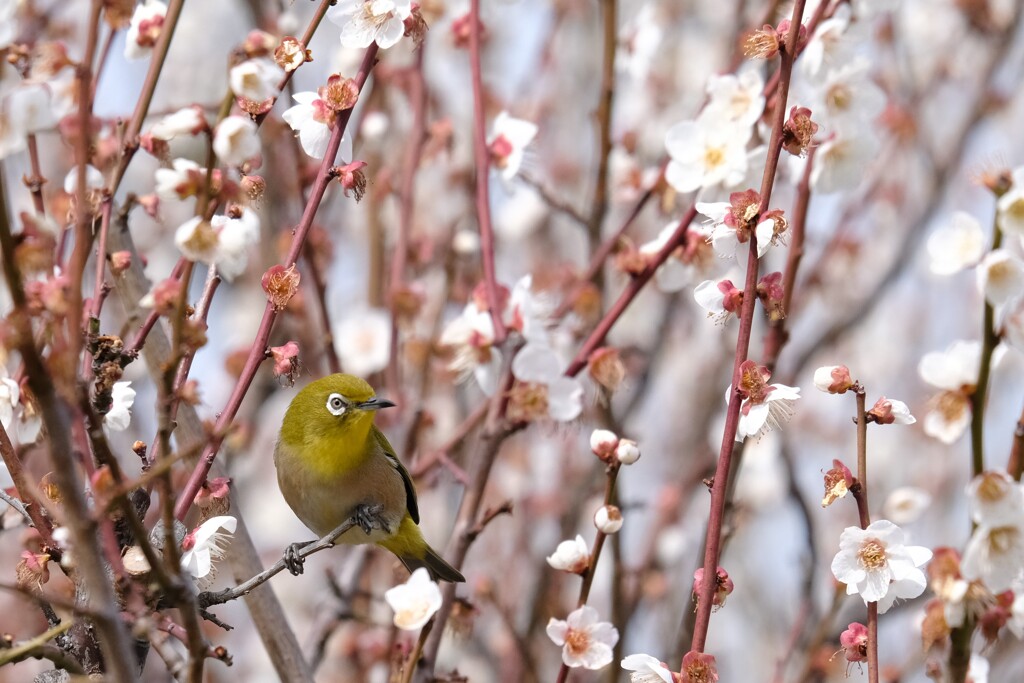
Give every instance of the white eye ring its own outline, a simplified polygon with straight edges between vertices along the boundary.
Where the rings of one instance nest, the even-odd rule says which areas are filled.
[[[339,393],[331,393],[325,405],[327,409],[332,415],[339,416],[345,413],[347,406],[345,399]]]

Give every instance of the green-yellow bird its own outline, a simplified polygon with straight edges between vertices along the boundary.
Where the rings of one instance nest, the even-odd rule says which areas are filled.
[[[294,397],[284,418],[274,456],[280,487],[286,501],[302,522],[321,538],[349,519],[379,505],[380,511],[376,516],[383,525],[365,530],[358,525],[344,533],[337,542],[348,544],[374,543],[394,553],[410,571],[425,566],[433,579],[460,582],[465,580],[461,573],[447,563],[426,542],[418,526],[419,516],[415,490],[409,473],[399,460],[384,434],[373,424],[375,411],[395,404],[376,397],[371,386],[360,378],[345,374],[333,374],[310,383]]]

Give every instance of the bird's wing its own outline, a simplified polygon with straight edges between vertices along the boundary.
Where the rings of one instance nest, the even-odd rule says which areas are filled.
[[[401,475],[406,493],[407,508],[411,518],[415,523],[419,524],[419,515],[416,494],[410,474],[398,458],[393,448],[381,430],[374,426],[372,430],[374,437],[381,448],[388,461]]]

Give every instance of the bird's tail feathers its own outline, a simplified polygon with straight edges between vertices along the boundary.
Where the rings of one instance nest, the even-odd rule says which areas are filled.
[[[410,556],[398,556],[407,569],[411,572],[418,568],[423,567],[427,569],[432,579],[436,581],[465,582],[464,576],[456,569],[449,564],[433,549],[427,546],[425,554],[422,558]]]

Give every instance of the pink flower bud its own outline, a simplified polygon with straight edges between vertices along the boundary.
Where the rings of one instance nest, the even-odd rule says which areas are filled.
[[[805,156],[812,140],[818,129],[818,125],[811,120],[811,110],[805,107],[792,106],[789,116],[783,128],[782,144],[786,151],[795,156]]]
[[[712,603],[715,609],[725,605],[726,599],[734,590],[734,584],[725,569],[719,566],[716,571],[716,588],[713,597]],[[694,573],[693,592],[694,597],[699,600],[702,590],[704,571],[703,567],[699,567]]]
[[[269,300],[277,311],[283,310],[298,290],[301,277],[294,265],[286,269],[283,265],[275,265],[266,271],[262,278],[262,286]]]
[[[346,165],[335,169],[338,180],[344,189],[347,197],[351,190],[357,202],[361,200],[365,194],[367,183],[366,177],[362,170],[367,164],[362,161],[354,161]]]
[[[912,415],[905,403],[882,396],[878,399],[874,405],[868,412],[869,417],[879,424],[912,424],[916,422],[916,418]]]
[[[131,253],[128,251],[118,251],[110,254],[110,267],[112,274],[116,276],[120,275],[128,269],[131,265]]]

